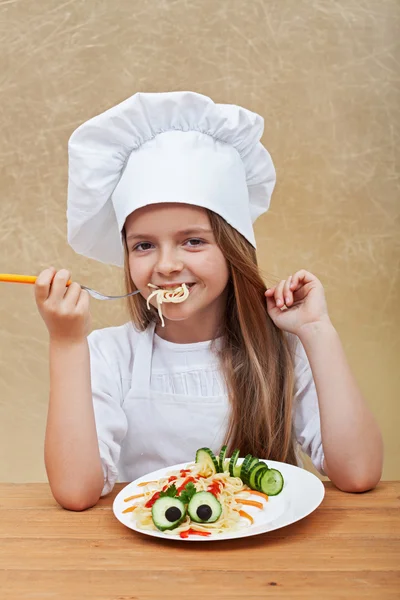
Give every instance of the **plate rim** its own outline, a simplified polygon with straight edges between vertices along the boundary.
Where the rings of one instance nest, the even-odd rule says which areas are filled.
[[[137,489],[139,483],[146,480],[155,473],[181,469],[195,464],[194,460],[181,463],[161,468],[145,474],[126,484],[118,493],[114,499],[112,506],[112,510],[115,518],[123,525],[132,531],[155,538],[164,539],[181,542],[196,542],[200,541],[204,542],[223,541],[240,539],[268,533],[291,525],[305,518],[314,512],[321,504],[325,496],[325,487],[322,481],[313,473],[301,467],[282,462],[265,459],[258,459],[269,464],[272,468],[276,468],[280,465],[289,470],[294,470],[294,472],[301,472],[303,477],[307,478],[315,484],[319,490],[318,498],[314,502],[312,507],[303,514],[275,526],[267,528],[261,531],[251,531],[252,525],[242,530],[236,531],[231,534],[215,534],[207,537],[194,535],[187,538],[182,538],[179,536],[168,535],[161,531],[143,530],[134,526],[135,522],[129,523],[125,522],[122,515],[117,514],[116,506],[127,488],[135,485]],[[279,523],[288,511],[286,510],[275,520]],[[243,463],[244,457],[239,457],[237,464]],[[286,477],[284,476],[286,485]]]

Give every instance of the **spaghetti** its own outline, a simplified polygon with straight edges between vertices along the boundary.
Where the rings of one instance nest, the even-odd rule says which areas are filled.
[[[248,504],[265,508],[261,503],[253,503],[245,498],[253,492],[237,477],[231,477],[228,472],[214,473],[204,464],[195,463],[194,465],[179,471],[172,471],[165,477],[157,481],[149,482],[143,486],[145,491],[137,497],[144,497],[133,506],[128,508],[123,512],[132,512],[137,525],[140,529],[157,531],[152,515],[152,506],[159,497],[160,493],[166,491],[173,481],[178,491],[183,489],[190,480],[198,492],[207,491],[215,495],[222,507],[222,513],[216,522],[194,522],[187,513],[183,522],[176,528],[164,531],[166,535],[185,537],[191,534],[203,535],[220,534],[235,531],[243,526],[242,516],[248,521],[247,525],[251,524],[254,519],[243,510]],[[131,497],[124,500],[136,500],[136,497]]]
[[[154,297],[156,297],[157,305],[158,309],[158,313],[160,317],[163,328],[165,325],[162,313],[161,306],[164,302],[167,303],[178,303],[182,302],[188,298],[189,294],[189,290],[185,283],[178,287],[172,290],[168,290],[160,288],[154,285],[149,283],[148,287],[154,288],[154,291],[150,293],[147,299],[147,307],[150,311],[150,300]]]

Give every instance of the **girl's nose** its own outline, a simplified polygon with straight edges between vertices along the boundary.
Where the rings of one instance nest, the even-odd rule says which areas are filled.
[[[174,252],[168,251],[163,251],[160,255],[155,267],[156,271],[164,275],[168,275],[174,272],[178,272],[183,269],[183,265],[182,261],[178,258]]]

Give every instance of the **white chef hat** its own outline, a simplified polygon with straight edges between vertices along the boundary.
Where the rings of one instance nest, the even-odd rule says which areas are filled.
[[[159,93],[138,93],[79,126],[69,138],[69,168],[67,216],[68,224],[68,242],[77,253],[105,263],[123,266],[124,257],[121,233],[126,219],[133,211],[150,204],[169,202],[190,204],[210,209],[221,216],[256,247],[252,223],[268,209],[276,178],[274,166],[270,155],[260,142],[264,126],[263,117],[240,106],[214,103],[210,98],[193,91]]]

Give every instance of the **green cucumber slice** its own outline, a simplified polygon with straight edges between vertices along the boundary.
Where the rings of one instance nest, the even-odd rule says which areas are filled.
[[[154,525],[161,531],[165,531],[174,529],[182,523],[186,516],[186,507],[180,499],[175,497],[162,497],[157,500],[152,507],[152,517]]]
[[[241,466],[240,475],[240,477],[245,485],[246,483],[246,472],[247,466],[252,459],[253,458],[251,454],[247,454],[245,457]]]
[[[234,474],[234,477],[240,478],[241,466],[242,465],[236,465],[233,470]]]
[[[223,445],[220,451],[219,457],[218,470],[219,473],[223,473],[224,471],[224,463],[226,455],[227,449],[227,445]]]
[[[245,470],[244,474],[245,480],[245,484],[249,486],[249,477],[251,469],[259,462],[258,458],[253,457],[247,464]]]
[[[239,449],[235,449],[233,453],[229,462],[229,473],[231,477],[240,477],[240,467],[236,467],[236,464],[239,457],[240,451]],[[239,474],[238,472],[239,469]]]
[[[262,491],[260,485],[261,478],[265,472],[269,470],[267,465],[265,464],[263,469],[258,470],[255,477],[255,485],[256,491]]]
[[[257,491],[256,484],[256,479],[257,473],[261,470],[265,470],[266,464],[260,461],[259,461],[257,463],[252,466],[248,474],[248,484],[250,488]]]
[[[212,451],[208,448],[204,447],[196,451],[196,463],[204,465],[208,467],[212,470],[213,474],[217,473],[219,467],[217,459]]]
[[[269,496],[274,496],[280,493],[283,489],[284,481],[282,474],[278,470],[274,469],[269,469],[263,473],[259,481],[260,491],[264,493]]]
[[[214,495],[206,491],[204,491],[195,493],[188,504],[188,512],[192,520],[199,523],[211,523],[217,521],[221,515],[222,511],[222,507],[220,503]]]

